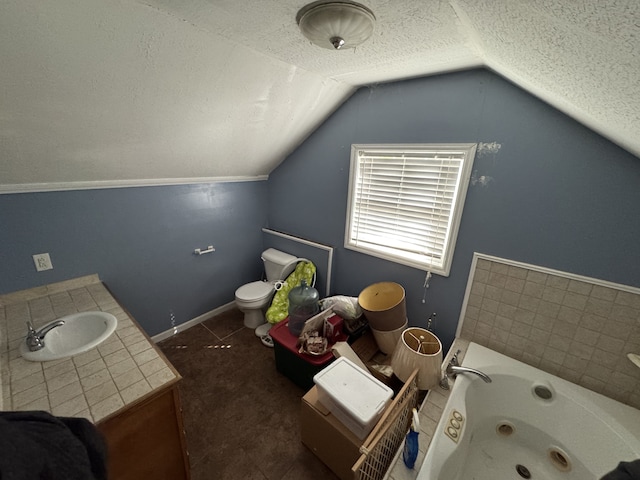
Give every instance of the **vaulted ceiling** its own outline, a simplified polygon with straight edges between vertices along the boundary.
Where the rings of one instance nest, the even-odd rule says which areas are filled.
[[[107,184],[254,178],[267,175],[359,86],[485,65],[640,157],[640,1],[624,0],[360,0],[374,12],[377,20],[373,36],[356,50],[330,51],[311,44],[299,32],[295,16],[306,0],[84,0],[3,0],[0,4],[0,192]]]

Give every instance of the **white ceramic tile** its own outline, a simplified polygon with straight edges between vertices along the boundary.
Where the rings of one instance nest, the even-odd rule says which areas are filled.
[[[522,337],[528,337],[531,331],[531,325],[528,325],[520,322],[514,321],[512,324],[510,331],[512,333],[515,335]]]
[[[154,360],[159,357],[155,349],[147,349],[135,355],[134,358],[135,361],[139,366]]]
[[[546,285],[553,288],[561,290],[567,290],[570,283],[570,279],[554,275],[549,275],[547,278]]]
[[[614,353],[608,352],[599,348],[594,348],[591,359],[593,363],[607,368],[610,370],[616,367],[619,357],[618,353]]]
[[[48,397],[41,397],[27,404],[22,405],[18,406],[14,406],[14,409],[20,411],[50,411],[50,407]]]
[[[23,391],[27,390],[40,384],[44,383],[44,376],[41,371],[30,375],[26,376],[15,377],[12,373],[11,378],[11,390],[14,395]]]
[[[553,326],[552,332],[554,335],[571,338],[575,336],[578,326],[568,323],[562,322],[558,322]]]
[[[534,283],[545,284],[547,279],[547,274],[540,272],[532,270],[530,270],[527,274],[527,281],[533,282]]]
[[[625,344],[624,340],[614,338],[604,334],[603,333],[600,337],[598,344],[598,348],[611,353],[617,353],[621,352]]]
[[[140,366],[140,369],[145,376],[147,377],[166,367],[165,362],[159,357],[155,359]]]
[[[128,347],[143,340],[146,340],[146,337],[138,330],[137,329],[137,327],[131,327],[135,329],[137,330],[134,333],[133,333],[125,337],[120,337],[123,343],[126,347]]]
[[[588,345],[574,341],[570,342],[570,353],[581,359],[586,360],[590,360],[592,356],[594,349],[592,345]]]
[[[482,284],[486,284],[488,280],[490,271],[486,270],[477,269],[475,273],[473,281],[474,281],[474,283]]]
[[[640,310],[629,306],[614,304],[612,308],[610,316],[618,321],[624,322],[631,325],[635,325],[640,319]]]
[[[53,415],[60,416],[73,416],[81,412],[88,410],[88,405],[84,396],[85,395],[79,395],[58,405],[50,410]]]
[[[95,373],[105,369],[107,366],[102,358],[98,358],[98,359],[81,366],[76,367],[79,377],[82,378],[87,377]]]
[[[616,296],[615,303],[620,305],[627,306],[640,310],[640,295],[628,292],[622,291],[618,291]]]
[[[590,297],[600,299],[607,301],[612,302],[616,299],[617,295],[617,290],[610,288],[598,285],[594,285],[591,292]]]
[[[127,349],[132,356],[133,356],[151,348],[152,348],[151,344],[145,339],[145,340],[140,341],[131,345],[127,347]]]
[[[113,379],[115,383],[119,390],[122,390],[127,387],[145,378],[141,371],[137,368],[132,368],[123,374],[115,377]],[[163,384],[164,382],[159,383],[154,385],[151,381],[153,376],[148,379],[154,388]],[[162,371],[156,373],[161,375]]]
[[[19,357],[14,359],[10,360],[10,369],[12,374],[15,378],[19,378],[24,377],[42,372],[42,362],[33,362],[25,360],[21,357]]]
[[[70,303],[71,304],[64,304],[53,306],[54,312],[57,318],[73,314],[78,313],[78,311],[74,304]]]
[[[587,296],[590,294],[593,286],[592,284],[572,279],[569,283],[567,290],[574,293]]]
[[[152,388],[148,382],[143,379],[127,387],[120,392],[122,398],[126,405],[142,397],[148,393],[151,392]]]
[[[532,311],[521,308],[517,308],[514,316],[514,320],[527,324],[533,324],[538,321],[536,320],[537,314]]]
[[[117,393],[118,390],[114,382],[110,378],[108,381],[88,390],[84,390],[84,394],[90,407],[98,403],[103,401],[109,397]]]
[[[51,393],[61,388],[63,388],[74,382],[79,381],[78,373],[74,369],[47,380],[47,386],[50,393]]]
[[[48,391],[45,383],[40,383],[40,384],[18,393],[16,393],[12,396],[13,408],[16,409],[34,402],[48,395]],[[5,408],[6,410],[10,410],[12,408]]]
[[[65,373],[66,373],[75,369],[75,366],[70,358],[69,359],[65,359],[58,363],[54,364],[50,366],[47,364],[50,362],[43,362],[45,379],[48,381],[53,378]]]
[[[51,407],[56,407],[66,402],[71,400],[79,395],[83,394],[83,388],[79,381],[76,381],[69,384],[64,387],[49,394],[49,399]]]
[[[168,368],[164,368],[159,371],[147,377],[147,380],[151,386],[154,389],[159,387],[174,379],[175,375],[172,370]]]
[[[124,339],[129,336],[139,333],[136,327],[134,326],[123,327],[120,325],[117,326],[116,332],[120,339]]]
[[[84,389],[87,390],[95,387],[105,383],[112,380],[110,372],[105,368],[88,376],[81,378],[80,382]]]
[[[100,359],[101,357],[97,349],[93,349],[78,355],[71,358],[76,367],[80,367]]]
[[[500,301],[503,289],[495,286],[490,285],[486,285],[484,288],[479,290],[477,293],[485,299],[483,300],[490,299],[497,301]],[[485,292],[481,293],[483,289],[484,291]]]
[[[109,366],[109,371],[113,377],[119,376],[129,371],[129,370],[137,368],[136,364],[133,360],[133,358],[127,358],[127,359],[118,363]]]
[[[131,358],[131,356],[127,350],[123,348],[121,348],[105,356],[104,357],[104,363],[109,367],[117,363],[127,360]]]
[[[478,316],[478,322],[481,323],[491,326],[495,324],[496,314],[486,310],[482,309],[481,309]]]
[[[553,303],[562,304],[566,291],[562,290],[548,286],[544,290],[542,296],[542,300],[544,300]]]
[[[493,262],[490,261],[485,259],[479,258],[476,263],[476,268],[480,270],[491,270],[491,267]]]
[[[117,393],[113,395],[98,403],[90,408],[91,413],[94,419],[94,421],[98,422],[105,417],[115,412],[124,406],[124,403],[120,395]]]
[[[530,311],[532,312],[536,312],[538,307],[540,303],[540,299],[532,297],[524,294],[520,296],[519,302],[517,306],[524,310]]]
[[[509,266],[508,269],[508,275],[515,278],[520,279],[526,279],[528,273],[528,269],[514,266]]]
[[[585,312],[607,317],[611,311],[613,307],[613,302],[605,300],[592,297],[590,297],[585,307]]]

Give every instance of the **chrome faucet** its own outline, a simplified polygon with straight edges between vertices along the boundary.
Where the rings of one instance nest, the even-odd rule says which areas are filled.
[[[55,322],[48,325],[37,331],[33,327],[32,323],[29,321],[27,321],[28,333],[25,341],[30,351],[37,351],[45,347],[44,339],[47,333],[48,333],[53,329],[57,327],[61,326],[65,324],[65,320],[59,320]]]
[[[440,389],[449,390],[449,377],[454,378],[460,373],[472,373],[479,376],[486,383],[491,383],[492,381],[490,377],[484,373],[476,369],[462,366],[459,365],[458,356],[461,350],[458,350],[452,357],[446,367],[444,376],[439,383]]]

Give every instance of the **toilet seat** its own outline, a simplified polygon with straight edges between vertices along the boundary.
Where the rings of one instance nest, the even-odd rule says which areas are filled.
[[[239,301],[252,302],[265,299],[271,295],[274,291],[274,285],[268,282],[259,281],[256,281],[243,285],[236,290],[235,296]]]

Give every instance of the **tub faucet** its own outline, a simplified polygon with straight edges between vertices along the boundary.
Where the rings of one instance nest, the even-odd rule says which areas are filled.
[[[492,381],[490,377],[484,373],[476,369],[462,366],[459,365],[458,356],[461,350],[458,350],[452,357],[447,366],[443,377],[439,383],[439,385],[442,389],[447,390],[450,388],[448,379],[450,377],[454,379],[460,373],[472,373],[477,375],[482,378],[485,383],[491,383]]]
[[[29,321],[27,321],[28,333],[26,339],[26,344],[30,351],[37,351],[45,347],[44,339],[47,333],[53,329],[57,327],[61,326],[65,324],[65,320],[60,320],[46,326],[41,329],[37,331],[34,329],[32,323]]]

